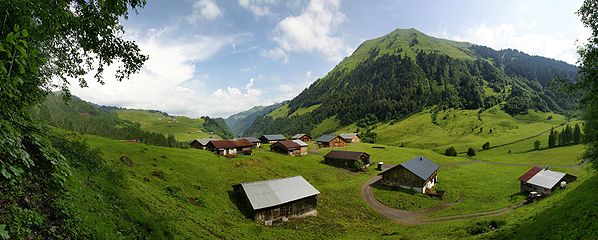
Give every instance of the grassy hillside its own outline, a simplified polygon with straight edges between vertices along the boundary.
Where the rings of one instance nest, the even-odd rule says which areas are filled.
[[[165,113],[157,111],[147,110],[117,109],[116,111],[119,117],[130,121],[140,123],[141,127],[142,128],[148,131],[152,131],[164,134],[174,134],[176,139],[180,141],[190,141],[198,138],[217,137],[228,138],[233,137],[233,135],[221,118],[212,119],[207,117],[197,118],[190,118],[183,116],[171,116]]]
[[[459,152],[464,152],[470,147],[480,149],[483,144],[488,141],[494,146],[537,135],[560,125],[566,122],[565,117],[559,114],[530,111],[526,114],[512,116],[501,110],[499,105],[481,112],[474,110],[458,110],[454,109],[436,112],[429,110],[415,114],[402,121],[383,124],[379,125],[375,130],[378,136],[377,142],[390,145],[432,149],[442,152],[449,146],[455,146]],[[533,146],[533,142],[528,145]]]
[[[181,239],[191,238],[226,239],[288,238],[299,239],[356,239],[371,238],[388,239],[405,238],[434,239],[441,238],[458,239],[475,237],[469,229],[482,220],[462,220],[425,225],[409,226],[398,225],[386,219],[367,206],[359,195],[362,184],[379,172],[371,170],[366,174],[358,174],[323,164],[321,154],[325,154],[329,149],[323,149],[317,154],[310,154],[304,157],[291,157],[262,150],[256,151],[254,155],[228,159],[203,150],[166,148],[112,140],[91,135],[76,134],[69,137],[85,139],[92,147],[98,147],[108,165],[116,169],[121,169],[126,180],[119,190],[130,202],[140,201],[134,206],[141,206],[148,220],[148,229],[156,229],[165,236],[171,235]],[[442,216],[497,209],[511,205],[520,198],[512,196],[518,192],[517,176],[528,168],[515,166],[509,167],[483,163],[461,164],[470,161],[464,158],[453,158],[440,155],[432,151],[370,144],[352,144],[344,149],[366,151],[371,154],[373,160],[395,164],[422,154],[442,165],[439,175],[439,186],[448,192],[445,201],[452,201],[459,198],[462,202],[434,214]],[[318,199],[318,216],[268,227],[257,224],[244,216],[238,208],[236,198],[232,192],[232,186],[242,182],[285,177],[302,175],[322,193]],[[105,221],[119,219],[123,212],[116,212],[114,218],[99,218],[87,214],[81,221],[86,222],[101,221],[87,226],[107,238],[119,238],[119,230]],[[506,227],[516,227],[521,221],[520,216],[536,210],[537,206],[546,207],[545,202],[514,211],[503,217],[507,222]],[[69,181],[69,189],[73,196],[88,195],[90,190],[81,186],[86,174],[76,174]],[[104,211],[108,207],[101,207],[105,200],[95,201],[89,199],[77,202],[81,211]],[[573,189],[591,176],[582,169],[579,183],[571,184]],[[119,159],[124,155],[132,161],[129,167]],[[132,210],[131,206],[125,204],[122,208]]]

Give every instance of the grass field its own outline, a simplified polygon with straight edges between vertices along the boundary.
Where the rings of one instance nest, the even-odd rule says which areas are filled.
[[[204,120],[200,118],[190,118],[182,116],[166,116],[160,113],[143,110],[131,110],[127,109],[117,111],[119,117],[133,122],[137,122],[141,124],[141,128],[148,131],[152,131],[164,134],[166,135],[171,133],[174,134],[176,139],[180,141],[190,141],[194,139],[201,138],[214,137],[218,138],[218,136],[211,134],[203,128]]]
[[[532,111],[524,115],[511,116],[502,111],[499,105],[481,112],[474,110],[452,110],[440,111],[434,114],[429,110],[414,115],[400,122],[383,124],[377,127],[375,131],[378,135],[378,142],[382,144],[411,147],[416,148],[433,149],[438,152],[443,152],[448,146],[454,146],[460,152],[465,152],[470,146],[479,149],[485,142],[490,141],[492,146],[511,142],[518,139],[522,139],[539,134],[565,122],[565,117],[557,114]],[[434,118],[436,123],[432,123]]]
[[[126,175],[125,193],[137,202],[128,203],[141,208],[152,214],[144,218],[161,222],[177,239],[198,238],[218,239],[265,238],[320,239],[386,239],[407,238],[430,239],[445,238],[454,239],[475,237],[468,229],[480,220],[463,220],[418,226],[402,226],[385,219],[364,203],[359,194],[362,184],[379,172],[372,169],[367,173],[355,173],[323,164],[321,155],[311,154],[304,157],[292,157],[261,150],[256,151],[253,156],[243,156],[233,159],[223,158],[203,150],[166,148],[112,140],[90,135],[83,135],[89,144],[100,149],[109,165],[115,168],[121,168]],[[509,167],[484,163],[453,165],[470,161],[460,157],[452,158],[440,155],[432,151],[388,146],[383,149],[372,147],[382,145],[362,144],[352,144],[342,149],[365,151],[371,154],[373,160],[388,163],[399,163],[421,154],[426,156],[442,166],[439,172],[439,187],[448,192],[444,201],[463,199],[460,203],[435,213],[436,217],[497,209],[508,206],[519,200],[517,178],[528,167]],[[268,227],[257,224],[243,215],[238,208],[235,196],[231,194],[233,185],[243,182],[301,175],[322,193],[318,199],[318,216]],[[507,227],[515,228],[524,220],[518,216],[545,204],[541,203],[514,212],[505,216]],[[88,224],[107,238],[118,238],[118,233],[108,223]],[[80,185],[85,176],[75,176],[71,183],[73,194],[89,194],[89,190]],[[102,210],[101,204],[91,199],[79,203],[83,209],[89,208],[91,212]],[[119,161],[120,156],[128,156],[134,163],[130,168]],[[579,184],[591,175],[585,171],[581,171]],[[102,218],[87,216],[95,222]],[[329,149],[324,149],[319,154],[325,154]],[[575,189],[578,183],[573,183],[571,189]]]

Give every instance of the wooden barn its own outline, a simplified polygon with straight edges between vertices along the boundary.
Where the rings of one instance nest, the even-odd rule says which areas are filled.
[[[346,146],[346,142],[336,135],[323,135],[316,139],[316,141],[320,147],[342,147]]]
[[[520,188],[522,192],[537,192],[543,195],[549,195],[555,190],[559,187],[565,187],[567,183],[574,181],[578,178],[575,176],[560,172],[553,171],[545,169],[538,167],[533,167],[525,173],[519,178],[520,182]]]
[[[244,154],[245,155],[252,155],[252,148],[253,144],[245,139],[237,139],[235,140],[213,140],[209,142],[207,148],[211,151],[215,152],[219,155],[225,156],[230,155]]]
[[[300,140],[306,143],[310,142],[312,141],[312,137],[306,134],[297,134],[292,137],[292,140]]]
[[[271,225],[273,222],[286,221],[291,219],[317,215],[317,196],[321,193],[301,176],[294,177],[254,182],[244,183],[234,186],[235,192],[240,199],[241,203],[249,210],[251,216],[256,221],[263,222],[267,225]]]
[[[284,140],[275,143],[270,146],[270,150],[272,151],[290,155],[291,156],[302,156],[307,155],[308,151],[308,144],[300,140]]]
[[[353,168],[355,161],[360,160],[367,166],[370,164],[370,155],[364,152],[342,151],[333,150],[324,156],[324,160],[326,164],[347,168]]]
[[[261,146],[261,142],[258,138],[254,137],[242,137],[237,139],[245,139],[252,143],[253,145],[253,147],[259,147]]]
[[[360,142],[360,137],[358,133],[343,133],[339,135],[340,138],[347,143],[353,143]]]
[[[196,139],[191,142],[190,145],[192,148],[203,149],[207,149],[208,143],[213,140],[217,140],[214,138],[204,138],[202,139]]]
[[[264,135],[259,138],[259,139],[261,142],[262,143],[271,144],[279,141],[286,140],[288,139],[282,135],[278,134],[275,134],[271,135]]]
[[[437,181],[437,172],[440,167],[422,155],[411,160],[402,163],[386,170],[380,174],[382,177],[381,183],[390,187],[400,187],[406,189],[410,189],[421,193],[425,193],[435,185]]]

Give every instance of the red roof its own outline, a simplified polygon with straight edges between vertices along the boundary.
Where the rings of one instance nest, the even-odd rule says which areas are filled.
[[[245,139],[239,139],[235,140],[213,140],[209,142],[216,148],[222,149],[231,148],[233,148],[252,147],[253,145],[249,140]]]
[[[283,145],[281,146],[283,146],[288,149],[295,148],[299,148],[302,146],[297,143],[291,140],[283,140],[285,141],[280,141],[276,143]]]
[[[526,182],[534,176],[543,169],[535,166],[521,176],[519,178],[520,181]]]

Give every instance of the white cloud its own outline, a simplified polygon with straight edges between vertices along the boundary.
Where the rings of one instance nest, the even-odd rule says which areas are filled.
[[[186,19],[191,23],[195,23],[200,20],[213,20],[222,15],[223,12],[214,0],[196,0],[192,6],[192,13]]]
[[[133,108],[162,110],[172,114],[196,117],[205,115],[214,116],[226,116],[262,103],[262,90],[255,88],[255,79],[250,79],[243,90],[234,87],[230,87],[213,91],[208,87],[213,80],[210,75],[199,74],[197,70],[198,64],[209,59],[236,40],[230,37],[198,36],[182,39],[172,38],[173,33],[167,29],[161,30],[152,30],[145,34],[132,36],[127,34],[126,38],[137,42],[143,53],[149,55],[149,59],[145,64],[140,72],[121,82],[117,82],[113,77],[117,66],[108,67],[105,71],[105,85],[101,85],[93,80],[91,74],[87,77],[89,88],[81,88],[76,85],[71,86],[71,91],[77,96],[97,104]]]
[[[278,47],[270,50],[263,51],[261,55],[285,62],[288,62],[288,53],[315,52],[322,54],[331,62],[337,62],[353,50],[344,42],[343,38],[334,35],[335,30],[346,20],[345,16],[340,10],[340,0],[311,0],[306,8],[299,16],[289,16],[280,21],[274,31],[272,40],[277,43]]]
[[[257,18],[265,16],[269,16],[273,14],[271,7],[276,2],[273,0],[239,0],[239,5],[244,8],[250,11]]]
[[[574,64],[578,57],[576,49],[576,41],[579,37],[580,40],[587,36],[587,32],[583,28],[578,30],[576,36],[567,36],[562,34],[557,31],[550,33],[534,33],[530,31],[523,33],[512,24],[502,24],[491,26],[482,24],[475,27],[469,28],[461,35],[450,37],[458,41],[465,41],[490,47],[497,49],[504,49],[509,48],[516,49],[534,55],[538,55],[561,60]],[[440,35],[449,35],[445,33]]]

